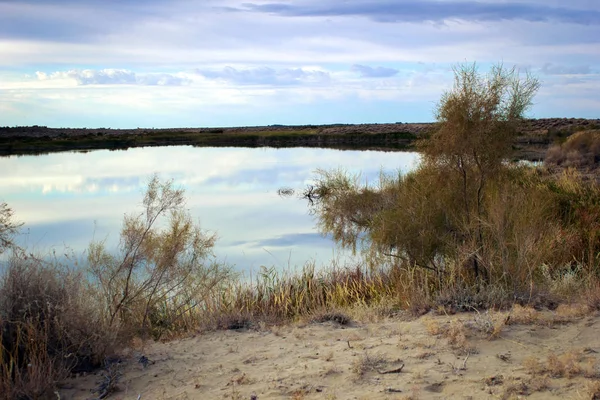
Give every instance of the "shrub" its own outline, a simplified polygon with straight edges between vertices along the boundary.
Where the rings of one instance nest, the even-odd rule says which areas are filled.
[[[162,182],[155,175],[149,182],[143,201],[143,213],[125,216],[121,232],[120,251],[118,255],[109,254],[101,242],[91,242],[88,252],[88,265],[97,289],[102,295],[104,305],[103,310],[110,326],[125,331],[129,330],[132,334],[151,335],[156,338],[169,331],[189,328],[185,322],[195,308],[202,307],[203,298],[232,276],[230,269],[209,259],[216,237],[201,230],[199,225],[194,223],[188,211],[184,208],[185,202],[183,190],[174,188],[172,181]]]
[[[600,130],[589,130],[578,132],[568,137],[564,143],[555,145],[548,149],[545,159],[546,165],[555,165],[563,167],[570,167],[596,169],[600,164]]]
[[[1,331],[0,360],[2,364],[0,371],[0,392],[6,399],[25,398],[43,398],[54,387],[54,383],[74,370],[88,370],[100,364],[105,354],[114,344],[115,337],[103,322],[93,302],[89,301],[89,290],[81,273],[72,271],[63,266],[46,262],[30,256],[15,255],[10,258],[0,282],[0,325]]]
[[[424,155],[422,166],[403,176],[383,176],[377,186],[361,184],[356,176],[350,176],[341,171],[318,171],[316,185],[309,190],[312,209],[318,217],[321,231],[332,235],[341,246],[363,251],[371,268],[394,266],[399,283],[395,285],[416,313],[435,303],[453,309],[506,306],[515,301],[528,302],[555,286],[546,277],[561,277],[575,266],[582,266],[577,277],[597,275],[600,250],[600,188],[591,181],[585,181],[571,171],[557,177],[547,170],[507,164],[517,127],[539,86],[539,81],[529,76],[521,80],[517,72],[497,66],[486,76],[479,74],[474,64],[455,68],[455,87],[443,95],[437,110],[438,130],[419,143]],[[573,146],[590,141],[579,133],[573,140]]]

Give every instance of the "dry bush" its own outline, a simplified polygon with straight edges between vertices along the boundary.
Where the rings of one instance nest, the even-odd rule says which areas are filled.
[[[490,339],[495,339],[501,334],[507,322],[508,317],[508,313],[495,312],[488,310],[484,312],[477,311],[472,321],[467,321],[465,325],[474,330],[485,334]]]
[[[352,367],[352,371],[357,377],[359,379],[363,378],[368,372],[375,371],[379,370],[387,364],[387,361],[385,357],[379,354],[375,355],[370,355],[365,352],[365,354],[361,356],[355,361],[353,363]]]
[[[600,130],[589,130],[576,133],[568,137],[564,143],[552,146],[547,152],[545,160],[547,164],[565,167],[588,168],[597,168],[600,164]]]
[[[549,379],[544,376],[537,376],[527,380],[512,380],[505,385],[501,398],[507,400],[516,398],[520,399],[523,396],[528,396],[536,392],[542,392],[550,389],[551,387]]]
[[[467,331],[463,322],[458,320],[453,320],[449,325],[446,330],[442,335],[447,338],[448,342],[452,347],[456,349],[467,350]]]
[[[141,335],[151,334],[155,339],[165,335],[173,336],[180,332],[185,332],[199,325],[197,311],[205,309],[213,296],[219,297],[219,293],[232,277],[231,270],[226,266],[210,260],[211,251],[217,236],[202,231],[185,208],[184,190],[174,188],[172,181],[162,182],[155,175],[149,182],[143,201],[143,213],[125,216],[122,227],[119,254],[115,255],[109,253],[102,242],[91,242],[88,251],[88,265],[98,292],[103,294],[104,306],[103,311],[111,327]]]
[[[347,325],[351,324],[352,320],[350,316],[343,312],[339,311],[331,310],[333,311],[326,311],[316,312],[311,319],[315,322],[321,323],[326,322],[334,322],[340,325]]]
[[[551,352],[547,357],[545,363],[534,357],[529,357],[523,361],[523,365],[528,373],[535,376],[546,375],[552,378],[573,378],[579,376],[592,376],[595,364],[589,364],[585,366],[581,364],[584,360],[583,352],[571,351],[558,355]]]
[[[88,371],[101,363],[106,352],[115,345],[116,338],[103,322],[91,299],[90,292],[81,273],[72,271],[63,266],[43,261],[31,256],[14,255],[9,261],[0,282],[0,325],[2,329],[0,352],[2,367],[0,371],[0,392],[11,398],[36,398],[42,396],[53,388],[56,382],[72,371]]]
[[[14,221],[14,213],[12,209],[4,202],[0,202],[0,254],[2,254],[5,250],[10,248],[14,248],[13,236],[18,233],[18,229],[22,224]]]
[[[506,323],[510,325],[515,324],[525,324],[523,325],[536,324],[543,318],[540,312],[529,306],[522,306],[518,304],[515,304],[510,311]]]
[[[423,318],[422,322],[426,329],[429,334],[435,336],[440,335],[444,332],[444,328],[440,321],[433,318]]]
[[[558,323],[562,323],[571,322],[579,319],[589,314],[590,310],[587,304],[579,303],[572,304],[560,304],[555,311],[554,322]]]
[[[600,282],[592,282],[588,288],[583,292],[582,299],[587,305],[590,311],[594,311],[595,312],[600,311]]]
[[[468,330],[463,321],[456,319],[443,323],[433,318],[429,318],[422,321],[426,329],[429,334],[446,338],[448,343],[454,350],[458,350],[463,353],[471,353],[476,350],[468,346]]]

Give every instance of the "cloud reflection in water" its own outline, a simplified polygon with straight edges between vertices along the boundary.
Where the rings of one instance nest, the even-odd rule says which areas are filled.
[[[27,224],[24,242],[40,249],[62,247],[66,244],[77,252],[81,253],[92,238],[106,239],[109,247],[116,247],[123,214],[139,211],[146,182],[154,172],[164,179],[174,179],[175,184],[186,188],[187,206],[205,229],[217,232],[219,238],[215,251],[216,255],[243,270],[257,269],[260,265],[283,267],[302,265],[312,259],[319,265],[326,264],[337,253],[330,239],[316,233],[314,218],[307,214],[307,203],[293,198],[284,199],[277,195],[277,189],[283,187],[302,188],[313,179],[315,168],[329,169],[341,167],[371,182],[376,181],[380,171],[406,170],[417,164],[418,155],[411,153],[295,148],[291,149],[199,148],[180,146],[130,149],[126,151],[95,151],[87,153],[60,153],[48,155],[0,158],[0,170],[5,171],[0,178],[0,198],[14,208],[17,218]]]

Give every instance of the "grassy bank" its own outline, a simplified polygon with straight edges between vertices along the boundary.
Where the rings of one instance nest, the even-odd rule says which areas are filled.
[[[92,130],[76,130],[40,128],[0,128],[0,155],[14,155],[37,154],[65,151],[81,151],[98,149],[121,150],[134,147],[185,145],[205,147],[325,147],[345,149],[358,149],[385,148],[398,150],[411,148],[417,136],[415,132],[403,129],[401,125],[386,128],[380,131],[368,128],[359,130],[350,129],[346,132],[341,128],[334,128],[330,126],[312,127],[221,128],[217,129],[113,130],[100,129]]]

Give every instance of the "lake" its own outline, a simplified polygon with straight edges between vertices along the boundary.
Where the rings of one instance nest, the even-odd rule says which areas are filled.
[[[404,152],[357,151],[307,148],[214,148],[183,146],[137,148],[121,151],[102,150],[83,153],[57,153],[36,156],[0,157],[0,202],[5,201],[14,209],[16,218],[25,223],[18,243],[41,254],[73,252],[81,256],[91,239],[106,240],[108,248],[115,249],[118,244],[121,223],[124,213],[141,212],[141,203],[146,185],[152,174],[157,173],[161,179],[173,179],[176,186],[186,189],[187,206],[194,217],[200,220],[202,228],[217,233],[219,239],[215,247],[216,258],[235,265],[239,271],[256,271],[260,266],[288,268],[304,265],[308,261],[314,261],[317,266],[328,265],[334,257],[342,264],[351,260],[352,256],[346,252],[338,250],[332,240],[319,234],[314,217],[309,215],[307,203],[295,197],[282,199],[276,191],[283,187],[301,189],[313,181],[315,169],[342,168],[353,173],[361,173],[362,178],[370,182],[377,181],[380,172],[406,171],[418,165],[418,153]]]

